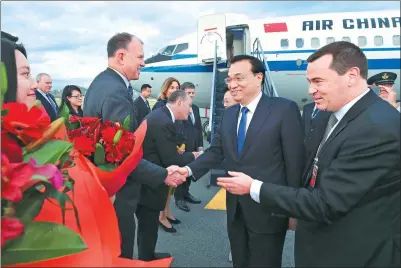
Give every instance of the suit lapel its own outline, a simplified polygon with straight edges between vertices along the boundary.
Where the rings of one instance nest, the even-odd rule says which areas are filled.
[[[263,94],[257,106],[249,126],[247,130],[243,148],[241,152],[239,157],[241,158],[246,154],[247,150],[249,150],[251,144],[255,141],[257,136],[258,136],[260,128],[264,125],[271,111],[270,111],[269,107],[270,105],[269,100],[267,96]]]
[[[230,122],[230,131],[229,133],[232,139],[232,141],[233,147],[232,145],[233,154],[237,157],[238,157],[237,150],[237,128],[238,118],[240,110],[240,106],[238,103],[235,108],[227,114],[229,117],[227,121]]]
[[[369,91],[368,93],[355,103],[338,124],[337,126],[330,135],[325,143],[321,149],[322,154],[324,150],[332,141],[348,124],[351,121],[359,115],[362,111],[368,107],[375,101],[379,98],[378,97],[373,91]]]

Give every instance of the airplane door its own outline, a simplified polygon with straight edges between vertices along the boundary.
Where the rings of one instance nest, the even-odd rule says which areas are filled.
[[[202,16],[198,21],[198,63],[209,63],[213,62],[214,58],[214,48],[215,42],[217,39],[217,56],[219,60],[227,60],[226,51],[226,18],[224,14],[213,14]]]

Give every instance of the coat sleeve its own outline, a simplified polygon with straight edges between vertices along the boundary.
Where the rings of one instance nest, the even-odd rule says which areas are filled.
[[[297,188],[301,186],[302,179],[302,174],[304,167],[305,162],[304,157],[305,157],[304,134],[302,124],[301,116],[298,108],[295,102],[291,102],[288,108],[284,112],[284,116],[282,121],[281,130],[281,140],[283,151],[285,171],[285,176],[287,181],[287,185],[293,187]]]
[[[124,122],[125,118],[130,115],[132,119],[130,123],[130,129],[133,133],[137,125],[134,115],[133,107],[128,99],[124,98],[124,95],[118,94],[111,94],[106,97],[102,107],[102,119],[111,121],[116,122]],[[165,179],[167,176],[167,170],[154,164],[142,159],[135,170],[131,173],[128,179],[146,184],[153,188],[155,188],[164,183]]]
[[[194,155],[190,152],[186,152],[182,154],[177,152],[177,144],[175,134],[174,136],[176,126],[172,123],[173,124],[168,124],[163,126],[157,134],[157,137],[155,138],[157,151],[163,165],[163,166],[167,167],[173,165],[184,166],[188,164],[194,160]]]
[[[194,161],[187,166],[191,169],[192,173],[192,181],[196,181],[204,175],[212,168],[222,163],[224,159],[224,155],[221,138],[222,136],[222,128],[218,127],[213,140],[209,147]],[[219,126],[221,126],[224,119],[224,112],[223,112]]]
[[[320,222],[329,224],[345,215],[355,207],[368,198],[375,192],[374,198],[382,197],[393,191],[399,190],[399,180],[400,150],[399,133],[383,132],[379,126],[370,125],[360,132],[370,134],[363,137],[355,135],[352,139],[345,140],[336,157],[317,179],[320,184],[312,190],[305,188],[297,188],[277,185],[270,183],[263,183],[260,190],[260,204],[270,211],[303,220]]]

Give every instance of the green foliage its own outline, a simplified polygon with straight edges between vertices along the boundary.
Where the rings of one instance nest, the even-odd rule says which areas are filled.
[[[6,243],[5,248],[2,253],[2,265],[8,265],[39,261],[77,253],[81,252],[87,248],[87,247],[81,236],[66,226],[51,222],[31,222],[24,225],[24,234]]]

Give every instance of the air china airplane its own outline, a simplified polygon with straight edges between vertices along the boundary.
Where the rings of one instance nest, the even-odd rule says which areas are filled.
[[[217,40],[218,68],[225,68],[229,67],[228,59],[233,55],[244,54],[254,54],[254,42],[258,37],[266,61],[270,70],[270,75],[275,85],[278,96],[288,98],[296,102],[300,106],[313,101],[307,93],[308,85],[306,78],[307,57],[319,48],[331,42],[343,40],[355,43],[362,48],[368,58],[369,76],[382,72],[395,72],[398,76],[395,87],[399,99],[400,93],[400,17],[399,10],[383,11],[328,13],[283,17],[276,17],[254,20],[246,20],[242,14],[215,14],[202,17],[198,20],[198,31],[179,38],[169,43],[156,54],[145,60],[146,65],[141,71],[140,80],[133,82],[133,88],[138,91],[143,83],[148,83],[153,87],[152,96],[156,98],[160,91],[161,85],[167,77],[175,77],[182,83],[186,81],[193,82],[197,88],[197,94],[194,102],[202,108],[210,108],[215,40]]]

